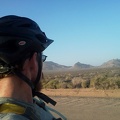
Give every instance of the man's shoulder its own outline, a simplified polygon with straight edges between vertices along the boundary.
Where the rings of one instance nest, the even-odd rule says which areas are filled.
[[[0,120],[30,120],[25,117],[17,114],[11,113],[10,113],[3,115],[4,114],[0,114]]]

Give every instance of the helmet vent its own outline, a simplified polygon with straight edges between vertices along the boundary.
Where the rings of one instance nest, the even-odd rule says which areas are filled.
[[[21,45],[25,45],[26,43],[26,41],[21,41],[17,44]]]

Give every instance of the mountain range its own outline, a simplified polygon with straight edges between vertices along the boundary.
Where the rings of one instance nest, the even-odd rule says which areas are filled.
[[[82,69],[93,68],[97,67],[95,68],[103,68],[116,67],[120,67],[120,59],[113,59],[111,60],[110,60],[106,62],[99,66],[93,66],[91,65],[78,62],[73,65],[74,66],[69,66],[61,65],[57,63],[55,63],[51,61],[47,61],[43,63],[43,70],[46,70],[44,71],[49,70],[71,70]]]

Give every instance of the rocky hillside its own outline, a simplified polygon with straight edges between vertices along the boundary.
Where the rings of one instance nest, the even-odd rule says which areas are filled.
[[[51,61],[47,61],[43,63],[43,70],[70,70],[74,69],[72,70],[79,69],[84,69],[91,68],[95,67],[93,68],[98,67],[96,68],[101,67],[99,68],[103,67],[101,68],[115,67],[120,67],[120,59],[112,59],[114,60],[110,60],[104,63],[100,66],[94,66],[86,64],[85,64],[78,62],[73,65],[74,66],[69,66],[61,65],[57,63],[55,63]]]
[[[51,61],[47,61],[43,63],[43,70],[65,70],[71,67],[72,66],[66,66],[55,63]]]
[[[102,64],[101,67],[120,67],[120,59],[114,59],[110,60]]]
[[[85,64],[78,62],[77,63],[76,62],[72,68],[77,69],[90,68],[94,66],[86,64]]]

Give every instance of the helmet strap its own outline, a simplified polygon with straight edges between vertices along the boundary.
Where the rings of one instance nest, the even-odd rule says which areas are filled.
[[[40,53],[39,52],[37,57],[38,65],[38,73],[35,81],[34,84],[35,88],[34,86],[34,92],[36,89],[36,87],[39,82],[41,77],[42,67],[42,54]]]
[[[42,55],[43,54],[38,53],[37,59],[38,63],[38,73],[36,79],[34,83],[32,83],[30,79],[27,77],[20,71],[16,68],[15,68],[11,71],[24,81],[31,87],[33,96],[35,96],[36,88],[36,87],[39,82],[41,77],[42,67],[42,57],[41,59]]]
[[[15,74],[24,81],[33,89],[34,89],[34,85],[33,84],[28,77],[27,77],[22,73],[18,70],[16,69],[14,69],[13,72]]]

